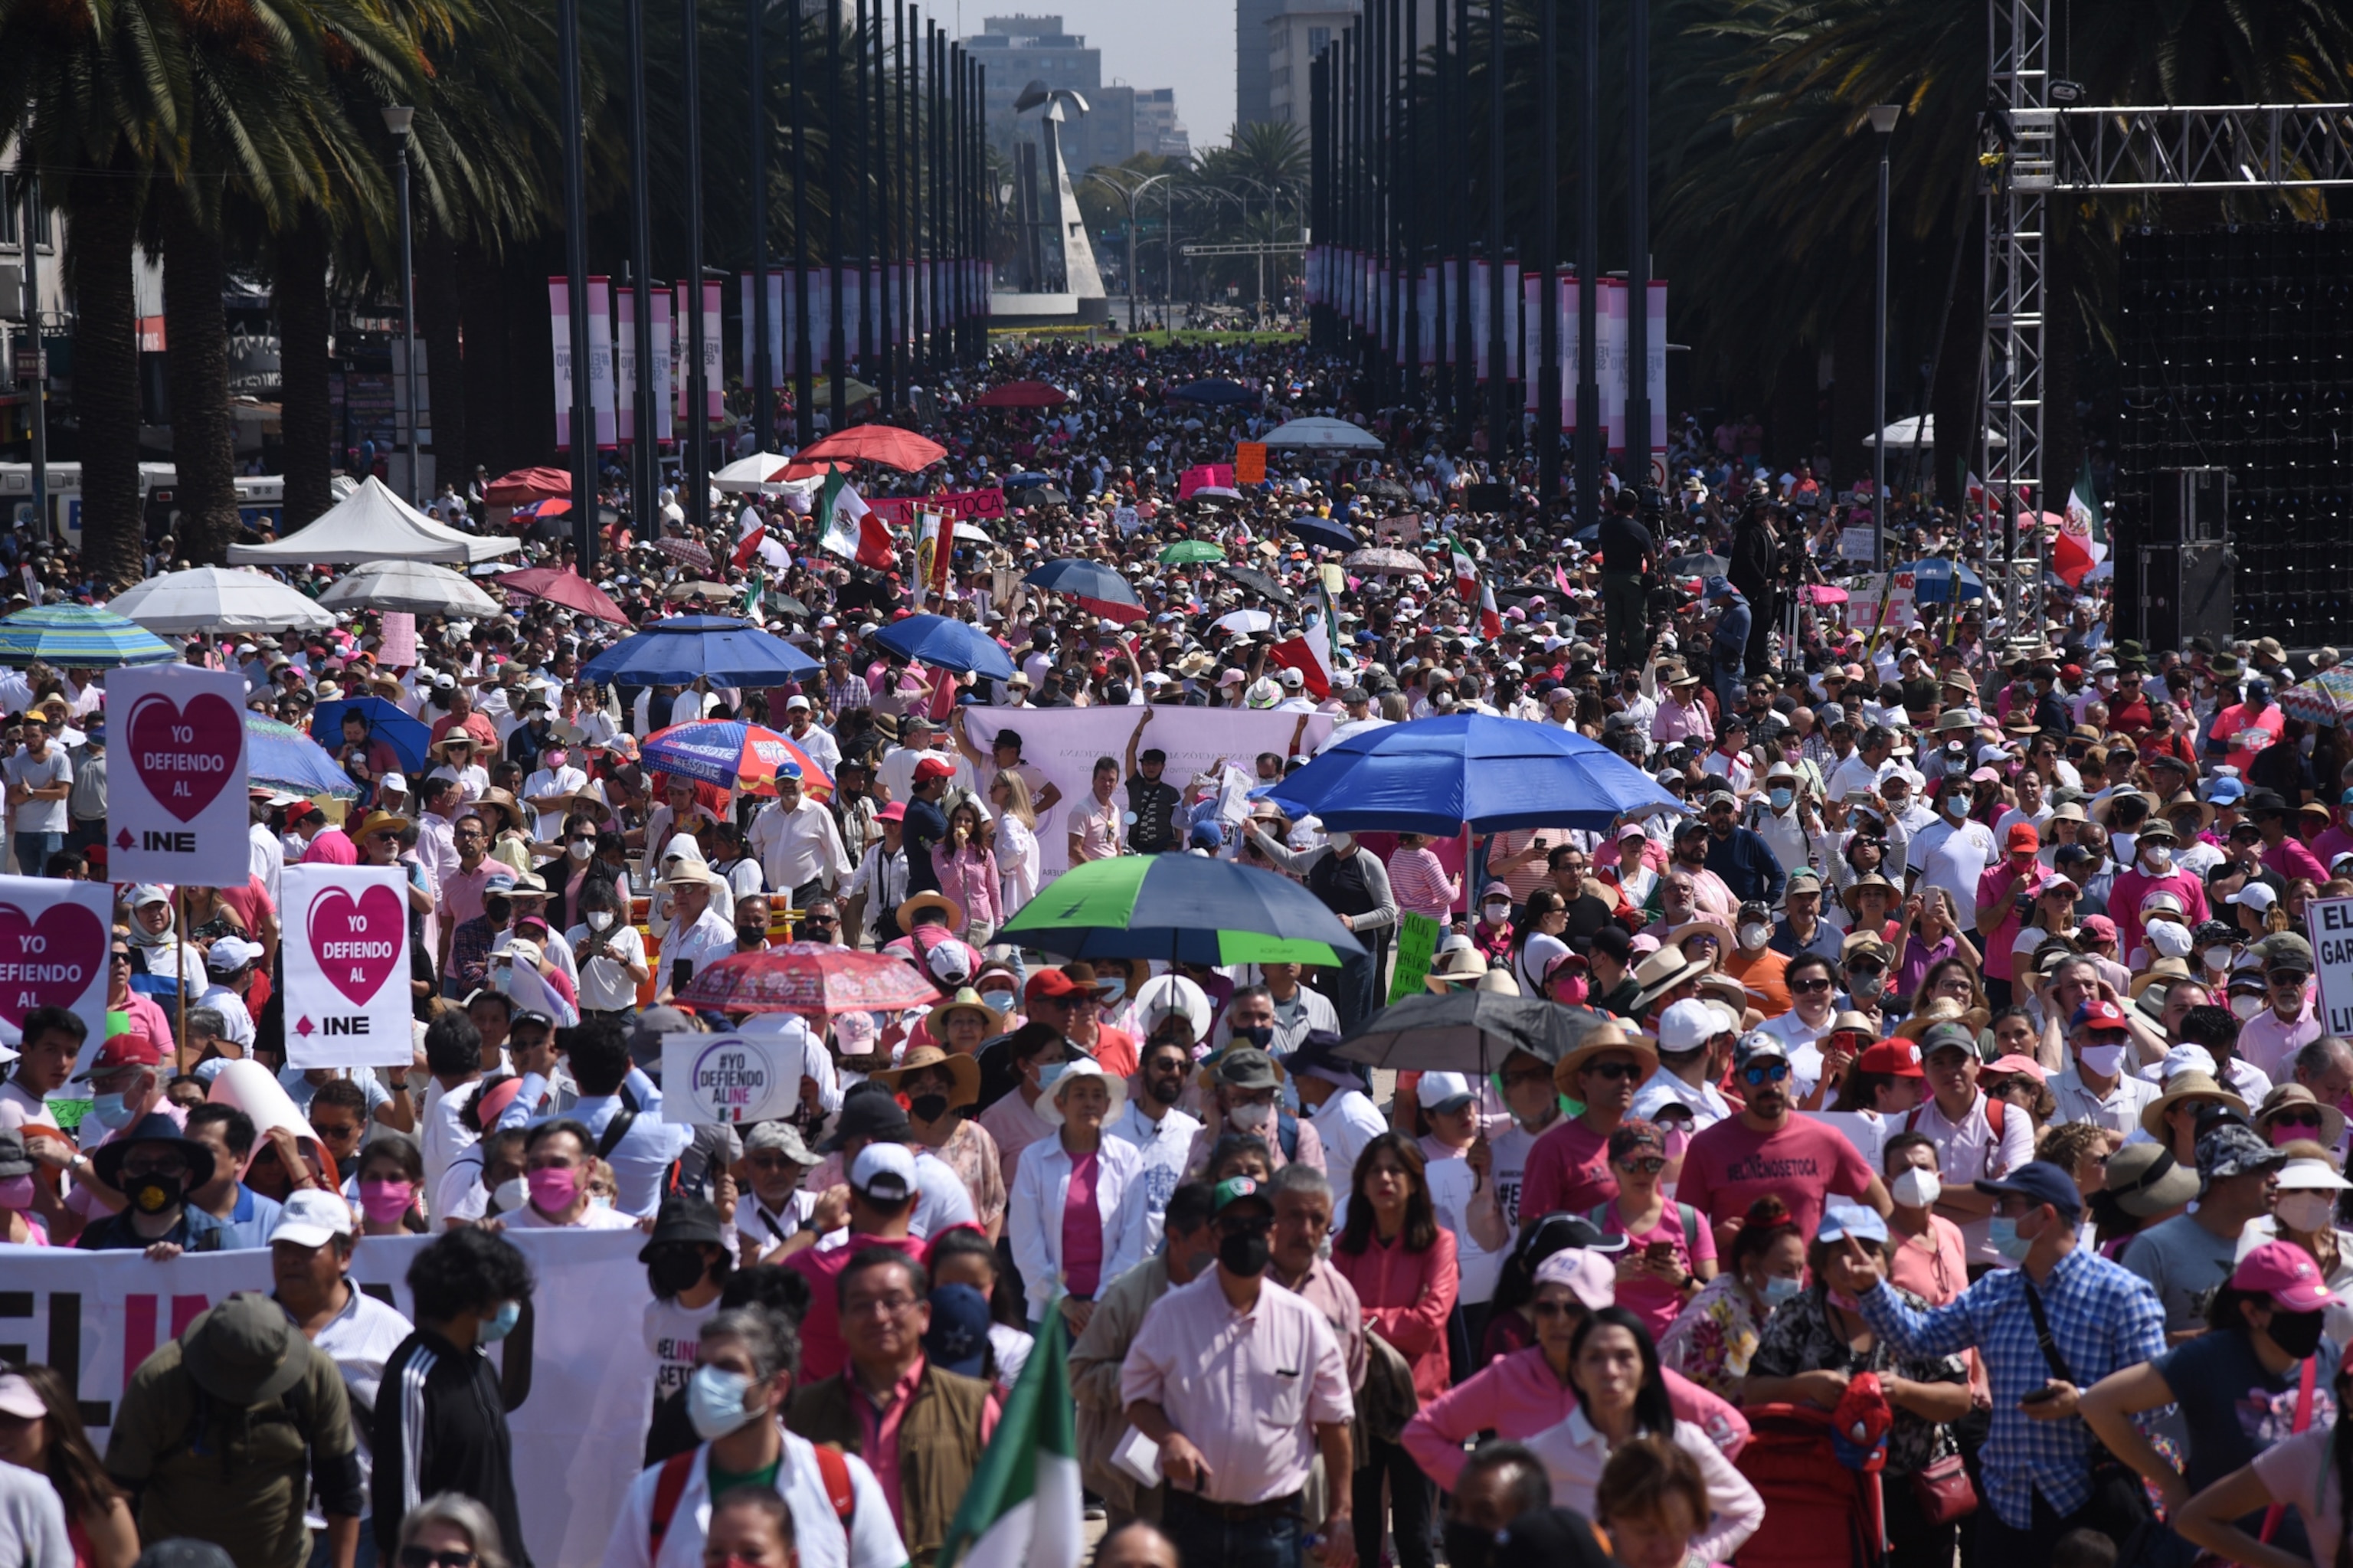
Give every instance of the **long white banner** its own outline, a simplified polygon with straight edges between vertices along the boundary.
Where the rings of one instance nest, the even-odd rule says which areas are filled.
[[[974,706],[963,709],[966,735],[985,756],[999,729],[1011,728],[1023,738],[1022,757],[1060,791],[1060,800],[1039,822],[1042,885],[1068,868],[1068,825],[1071,812],[1091,796],[1093,764],[1105,756],[1122,767],[1122,781],[1114,797],[1125,810],[1125,750],[1145,713],[1142,707],[1015,709]],[[1337,722],[1331,715],[1155,705],[1137,749],[1166,752],[1165,781],[1183,791],[1195,776],[1229,760],[1254,778],[1258,754],[1313,754]]]
[[[514,1333],[493,1352],[504,1370],[520,1354],[529,1361],[507,1375],[515,1485],[531,1557],[544,1565],[597,1563],[628,1483],[638,1475],[653,1394],[654,1362],[638,1327],[637,1308],[651,1298],[645,1272],[636,1255],[645,1238],[630,1232],[510,1231],[507,1234],[530,1258],[535,1294]],[[182,1331],[198,1314],[236,1290],[272,1290],[270,1255],[265,1249],[186,1255],[153,1264],[138,1252],[1,1247],[0,1361],[44,1361],[69,1378],[100,1452],[128,1376],[157,1347]],[[428,1237],[364,1238],[355,1249],[351,1277],[364,1288],[408,1314],[413,1305],[404,1277]]]

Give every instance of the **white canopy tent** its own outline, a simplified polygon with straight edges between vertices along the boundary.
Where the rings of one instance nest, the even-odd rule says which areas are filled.
[[[267,545],[232,545],[228,555],[232,565],[361,564],[383,561],[427,561],[468,564],[518,551],[522,541],[512,537],[485,537],[465,534],[443,525],[407,504],[373,475],[362,482],[351,495],[290,536]]]

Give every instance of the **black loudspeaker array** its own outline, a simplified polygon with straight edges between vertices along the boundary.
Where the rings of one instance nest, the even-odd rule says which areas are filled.
[[[2199,232],[2134,231],[2121,244],[2119,319],[2122,393],[2114,546],[2119,623],[2136,625],[2160,645],[2228,623],[2240,636],[2274,635],[2290,646],[2346,642],[2353,632],[2353,224],[2234,226]],[[2195,471],[2225,470],[2227,532],[2217,541],[2206,518],[2220,481]]]

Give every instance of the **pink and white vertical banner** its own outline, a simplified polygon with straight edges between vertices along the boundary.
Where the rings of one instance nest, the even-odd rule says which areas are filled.
[[[676,428],[674,400],[670,394],[677,355],[674,343],[674,299],[669,288],[658,286],[650,289],[649,299],[653,323],[653,360],[650,383],[655,394],[652,413],[655,440],[668,443],[675,440]]]
[[[1626,446],[1624,425],[1626,398],[1628,291],[1622,280],[1606,279],[1599,281],[1598,311],[1599,337],[1597,363],[1603,404],[1602,413],[1608,450],[1614,456],[1623,454]]]
[[[1523,410],[1532,412],[1537,408],[1537,367],[1540,364],[1541,344],[1541,294],[1543,281],[1541,274],[1531,272],[1522,274],[1520,294],[1521,310],[1520,364],[1529,368],[1523,377]]]
[[[556,443],[559,450],[569,450],[572,445],[571,428],[573,377],[568,278],[556,275],[549,279]]]
[[[1648,452],[1663,452],[1668,443],[1668,415],[1666,388],[1667,321],[1667,282],[1654,279],[1649,282],[1647,291],[1648,334],[1645,372],[1645,380],[1650,407]]]
[[[1524,362],[1521,358],[1521,268],[1519,262],[1507,260],[1504,264],[1503,295],[1504,305],[1504,338],[1507,361],[1504,373],[1507,379],[1516,380],[1522,377]]]
[[[633,446],[637,438],[635,417],[635,393],[637,361],[635,322],[637,290],[627,285],[614,291],[613,338],[616,370],[616,427],[618,442]]]
[[[1562,323],[1558,340],[1562,404],[1561,429],[1568,432],[1577,429],[1577,390],[1579,370],[1580,321],[1577,313],[1578,285],[1576,275],[1564,273],[1556,277],[1556,298]]]
[[[590,379],[591,399],[596,443],[601,450],[617,447],[615,373],[611,325],[611,280],[601,275],[587,278]]]
[[[1489,379],[1492,372],[1491,291],[1493,284],[1491,264],[1482,258],[1471,263],[1472,339],[1476,379],[1482,384]]]

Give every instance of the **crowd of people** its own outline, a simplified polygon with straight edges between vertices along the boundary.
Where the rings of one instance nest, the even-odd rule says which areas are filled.
[[[187,659],[242,672],[255,708],[308,730],[320,702],[378,695],[429,727],[421,768],[357,714],[321,739],[349,777],[340,802],[251,790],[251,875],[237,888],[117,885],[107,1037],[43,1007],[0,1054],[0,1243],[180,1254],[267,1247],[273,1289],[219,1300],[136,1368],[98,1444],[63,1367],[0,1372],[0,1534],[37,1568],[122,1568],[167,1544],[241,1568],[528,1568],[496,1346],[545,1300],[512,1231],[639,1230],[655,1398],[603,1561],[612,1568],[933,1563],[1040,1337],[1064,1337],[1100,1563],[1482,1568],[1525,1548],[1629,1564],[2230,1561],[2336,1568],[2346,1550],[2353,1234],[2341,1228],[2353,1046],[2325,1029],[2306,911],[2353,888],[2353,741],[2283,712],[2284,690],[2335,661],[2263,640],[2156,650],[2114,636],[2106,605],[2053,584],[2046,624],[2016,628],[1981,600],[1852,625],[1802,588],[1871,496],[1767,465],[1753,421],[1679,433],[1666,494],[1620,486],[1586,534],[1533,502],[1524,463],[1396,413],[1362,418],[1384,456],[1269,451],[1267,481],[1180,499],[1180,478],[1297,413],[1352,414],[1347,369],[1292,345],[1116,347],[1011,346],[926,395],[949,456],[906,488],[1008,499],[956,552],[941,603],[1006,649],[1009,679],[911,664],[873,640],[920,601],[905,550],[887,567],[828,551],[830,490],[807,484],[607,528],[594,571],[624,624],[530,599],[479,621],[426,619],[399,662],[370,612],[323,634],[190,640]],[[1572,730],[1657,789],[1615,822],[1427,838],[1335,832],[1285,813],[1280,785],[1320,747],[1446,714],[1493,715]],[[1345,967],[1060,960],[999,934],[1049,879],[1045,844],[1068,860],[1189,853],[1301,880],[1368,948]],[[370,1073],[291,1064],[279,967],[282,868],[305,862],[400,867],[409,889],[413,1060]],[[0,676],[9,863],[19,874],[107,880],[103,673],[38,667]],[[1405,919],[1437,923],[1427,988],[1539,998],[1557,1010],[1481,1072],[1368,1073],[1340,1047],[1386,1001]],[[695,1005],[696,975],[781,941],[895,953],[937,994],[918,1008],[750,1016]],[[816,673],[770,687],[608,684],[586,667],[634,626],[681,609],[745,615],[807,652]],[[663,1120],[662,1041],[731,1028],[803,1045],[798,1110],[746,1126]],[[649,766],[651,736],[714,715],[773,727],[823,773],[735,790]],[[1238,786],[1174,776],[1149,722],[1165,706],[1298,714],[1293,746],[1252,758]],[[1070,798],[1024,755],[1024,711],[1132,707],[1137,724]],[[1117,570],[1139,602],[1120,615],[1026,585],[1031,567],[1075,556]],[[354,1249],[417,1235],[406,1314],[352,1285]],[[1899,521],[1921,550],[1970,538],[1968,513],[1916,504]],[[1063,387],[1063,408],[1008,413],[973,398],[1015,377]],[[69,556],[11,544],[45,592],[89,595]],[[1249,392],[1239,408],[1173,396],[1212,376]],[[1417,563],[1347,566],[1333,531]]]

